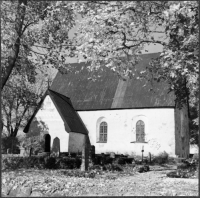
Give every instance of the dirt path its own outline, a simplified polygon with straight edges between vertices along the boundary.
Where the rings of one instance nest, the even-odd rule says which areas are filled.
[[[94,178],[74,177],[69,177],[64,175],[62,170],[26,170],[16,171],[2,172],[2,192],[5,197],[9,190],[18,189],[23,186],[24,187],[31,187],[32,192],[30,196],[75,196],[82,196],[80,195],[89,196],[198,196],[198,179],[185,179],[167,178],[166,173],[171,170],[161,170],[163,169],[142,173],[137,173],[124,175],[116,173],[105,173],[102,175],[98,175]]]

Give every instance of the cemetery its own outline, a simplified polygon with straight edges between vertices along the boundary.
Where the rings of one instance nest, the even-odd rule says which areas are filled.
[[[0,100],[1,160],[1,197],[67,197],[150,196],[199,196],[199,1],[51,1],[9,0],[0,2],[1,18],[1,48],[0,83],[1,89]]]
[[[118,195],[125,196],[138,195],[175,196],[179,194],[185,195],[191,195],[195,196],[198,190],[197,186],[198,178],[198,156],[196,155],[189,159],[177,158],[172,158],[167,155],[167,153],[163,153],[156,157],[150,155],[147,157],[143,157],[143,153],[141,149],[141,156],[130,157],[132,156],[116,155],[115,153],[105,154],[104,153],[95,155],[95,149],[93,145],[89,151],[83,151],[79,153],[61,153],[57,150],[52,150],[52,153],[48,152],[43,152],[38,155],[34,155],[30,153],[22,155],[12,154],[3,155],[2,168],[2,196],[27,196],[25,197],[34,196],[93,196],[105,196],[109,195],[114,196]],[[174,188],[175,183],[183,190],[185,185],[193,186],[193,190],[179,192],[177,186]],[[142,186],[146,189],[142,191],[141,188]],[[146,182],[150,182],[146,188]],[[28,179],[30,176],[32,179]]]

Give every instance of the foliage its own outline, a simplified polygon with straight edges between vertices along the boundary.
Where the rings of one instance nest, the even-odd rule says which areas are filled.
[[[90,178],[94,178],[95,176],[95,172],[93,171],[81,171],[76,169],[74,170],[69,170],[71,171],[67,170],[64,170],[63,172],[63,170],[60,172],[66,176],[71,177],[81,177]]]
[[[184,103],[188,106],[189,110],[190,143],[194,144],[198,144],[199,134],[198,126],[199,118],[199,65],[199,15],[198,2],[195,1],[191,2],[177,2],[177,4],[172,4],[169,9],[164,11],[165,16],[166,26],[165,31],[169,38],[169,42],[168,46],[165,46],[160,56],[157,60],[153,60],[150,67],[147,70],[152,77],[158,81],[166,80],[170,85],[170,91],[173,90],[176,96],[176,105],[181,108]],[[146,73],[143,74],[148,76]]]
[[[199,162],[199,154],[195,153],[193,156],[193,160],[197,162]]]
[[[31,148],[33,149],[33,153],[37,154],[38,153],[44,151],[44,146],[45,142],[44,137],[45,134],[48,134],[48,130],[49,130],[47,125],[41,120],[39,121],[35,118],[34,118],[31,124],[29,131],[26,135],[21,142],[21,145],[26,148]]]
[[[60,158],[48,157],[36,156],[33,156],[29,157],[4,157],[2,160],[2,168],[8,170],[13,170],[22,168],[31,169],[29,168],[44,169],[73,169],[80,168],[81,163],[81,159],[79,158]]]
[[[117,158],[115,161],[115,163],[122,165],[127,164],[131,164],[133,160],[132,158],[120,157],[121,158]]]
[[[156,156],[152,157],[152,162],[154,163],[163,164],[168,162],[169,157],[168,153],[166,153],[165,151],[160,153]]]
[[[139,165],[135,166],[133,170],[139,172],[139,173],[148,172],[150,169],[148,165],[140,165],[138,166]]]
[[[75,39],[77,45],[78,45],[77,49],[87,61],[91,61],[91,70],[98,69],[103,60],[106,67],[109,67],[121,76],[134,76],[134,72],[135,66],[140,59],[139,56],[139,52],[145,43],[157,43],[162,44],[162,41],[156,40],[152,37],[152,33],[158,31],[158,24],[162,23],[162,19],[156,16],[155,15],[155,11],[161,13],[163,7],[165,6],[166,2],[151,2],[133,1],[129,2],[125,1],[114,1],[110,2],[102,1],[91,1],[93,2],[77,3],[76,5],[77,11],[82,15],[83,19],[77,22],[78,24],[78,30]],[[151,27],[155,27],[152,30]]]
[[[198,115],[198,108],[196,106],[195,104],[195,106],[191,106],[190,109],[190,117],[189,121],[190,135],[190,144],[193,144],[198,145],[199,143],[199,124],[194,120],[197,120],[199,116]]]
[[[76,158],[64,157],[62,158],[58,158],[56,162],[59,168],[64,169],[71,169],[80,168],[81,164],[81,159],[77,157]]]
[[[105,169],[108,171],[123,171],[122,165],[121,167],[119,164],[107,164],[106,166],[105,164]]]
[[[1,27],[2,32],[1,36],[2,56],[1,60],[2,70],[2,89],[7,81],[6,87],[3,91],[3,122],[5,127],[7,128],[8,136],[16,136],[19,128],[23,127],[32,114],[47,87],[46,84],[47,79],[51,82],[49,70],[45,68],[53,65],[58,68],[65,67],[64,63],[67,56],[68,51],[67,49],[70,45],[68,41],[68,32],[74,24],[73,19],[73,11],[70,7],[70,2],[62,2],[58,9],[59,2],[53,2],[47,1],[35,2],[31,0],[19,0],[17,1],[3,1],[1,4]],[[68,16],[68,20],[63,20],[62,15]],[[62,60],[59,59],[58,52],[60,56],[63,49]]]
[[[117,1],[108,2],[104,1],[91,1],[93,2],[77,3],[76,5],[78,12],[82,15],[83,19],[78,21],[78,32],[75,38],[78,46],[77,48],[82,55],[86,57],[87,61],[91,61],[91,69],[98,69],[103,60],[105,66],[110,68],[118,73],[119,75],[133,77],[135,73],[135,66],[140,59],[138,55],[149,44],[158,44],[163,46],[163,52],[159,58],[161,64],[153,64],[149,71],[157,75],[154,77],[158,80],[164,79],[168,81],[172,89],[178,92],[176,95],[178,101],[185,100],[185,92],[184,84],[186,79],[187,86],[195,91],[191,94],[196,96],[197,81],[198,73],[198,22],[198,5],[197,1],[189,2],[172,2],[164,1],[160,2],[150,1]],[[192,85],[196,85],[194,90]]]
[[[198,166],[198,161],[191,159],[193,160],[188,159],[179,164],[177,164],[177,169],[178,170],[167,173],[168,178],[169,177],[176,178],[190,178],[196,176],[197,176],[198,169],[199,165]]]
[[[40,1],[24,0],[20,0],[16,1],[3,1],[1,4],[1,28],[2,32],[1,36],[2,56],[1,62],[3,67],[2,70],[3,88],[14,67],[24,67],[25,70],[29,70],[29,66],[35,65],[36,67],[41,68],[41,66],[53,66],[61,70],[66,67],[66,57],[73,56],[73,54],[68,51],[72,46],[68,37],[68,32],[74,25],[74,15],[73,10],[71,7],[71,2]],[[29,78],[34,78],[34,74],[30,72]]]
[[[36,120],[38,119],[34,118],[31,124],[29,131],[26,135],[27,138],[38,136],[39,136],[43,137],[45,133],[46,134],[47,134],[49,129],[48,130],[48,126],[45,123],[45,122],[41,120]]]
[[[19,152],[19,147],[20,143],[17,137],[12,137],[4,136],[6,137],[2,137],[1,142],[1,146],[2,146],[1,148],[3,153],[7,153],[8,148],[13,154],[18,154]]]
[[[152,67],[149,68],[151,75],[153,72],[155,78],[160,81],[163,80],[167,80],[170,85],[170,89],[175,91],[176,97],[176,101],[179,103],[187,103],[186,100],[189,100],[191,106],[195,106],[197,109],[198,97],[199,78],[198,80],[199,58],[198,59],[199,50],[199,15],[198,2],[194,1],[192,2],[177,2],[164,11],[164,18],[166,23],[165,28],[165,32],[169,39],[169,42],[167,46],[164,46],[163,51],[158,59],[153,63],[152,61]]]
[[[30,83],[27,79],[27,73],[25,73],[19,74],[16,70],[15,68],[14,71],[16,71],[16,74],[11,75],[9,80],[8,80],[6,85],[6,89],[3,89],[2,94],[2,114],[3,124],[7,131],[7,136],[16,137],[17,133],[19,129],[25,127],[25,126],[32,115],[35,109],[36,109],[38,105],[38,101],[40,101],[44,93],[44,87],[36,82]]]

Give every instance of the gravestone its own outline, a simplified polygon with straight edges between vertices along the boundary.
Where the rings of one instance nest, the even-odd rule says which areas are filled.
[[[93,144],[90,148],[90,160],[93,164],[95,161],[95,146]]]
[[[25,149],[24,147],[20,147],[20,156],[25,156],[25,152],[26,154]]]
[[[113,152],[110,153],[110,158],[114,158],[113,159],[115,158],[115,153]]]
[[[54,156],[59,157],[60,153],[60,140],[57,136],[56,138],[54,138],[53,142],[52,151],[51,152]]]
[[[9,149],[11,148],[7,149],[7,154],[11,154],[11,149]]]
[[[105,163],[105,154],[103,153],[101,153],[101,165],[103,166]]]

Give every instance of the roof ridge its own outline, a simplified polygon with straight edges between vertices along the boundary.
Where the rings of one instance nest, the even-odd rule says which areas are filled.
[[[57,94],[65,97],[66,98],[70,99],[70,98],[62,94],[50,89],[48,89],[48,90]]]
[[[65,101],[76,111],[72,104],[71,99],[68,97],[64,95],[50,89],[49,90],[49,91],[54,93],[58,96]],[[67,99],[69,100],[66,100]]]

